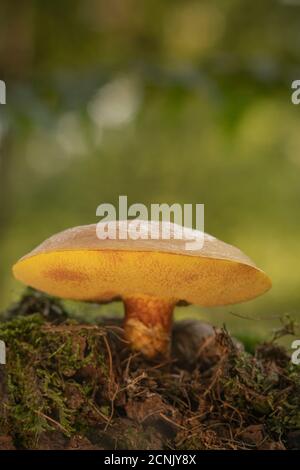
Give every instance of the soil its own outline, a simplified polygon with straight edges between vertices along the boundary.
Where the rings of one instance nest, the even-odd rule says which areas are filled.
[[[177,323],[173,331],[173,350],[169,360],[146,361],[140,354],[131,352],[123,336],[123,330],[118,321],[99,320],[98,324],[86,324],[71,319],[59,301],[30,290],[21,300],[4,314],[0,329],[0,339],[6,342],[8,364],[0,366],[0,450],[9,449],[143,449],[147,450],[188,449],[300,449],[300,380],[299,367],[292,365],[286,350],[275,341],[258,345],[253,354],[245,351],[243,345],[229,335],[226,329],[218,330],[195,320]]]

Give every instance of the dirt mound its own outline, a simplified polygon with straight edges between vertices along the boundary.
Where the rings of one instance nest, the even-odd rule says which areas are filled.
[[[68,314],[56,300],[31,292],[5,314],[6,320],[0,324],[0,339],[5,341],[7,348],[7,366],[0,366],[0,381],[1,404],[0,413],[0,449],[170,449],[300,449],[300,369],[292,365],[286,351],[275,343],[259,345],[254,355],[245,352],[241,344],[231,338],[226,330],[214,330],[206,325],[203,329],[190,322],[176,325],[173,333],[175,346],[169,361],[148,362],[139,354],[130,352],[119,324],[90,325],[82,324],[68,318]],[[189,336],[187,330],[198,330],[198,340],[194,338],[185,345],[183,338]]]

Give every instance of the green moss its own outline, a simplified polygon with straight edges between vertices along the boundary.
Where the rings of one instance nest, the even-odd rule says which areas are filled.
[[[0,338],[5,341],[7,349],[7,384],[6,423],[20,446],[34,446],[43,432],[55,429],[61,431],[68,436],[75,432],[79,425],[81,413],[89,414],[92,408],[89,404],[92,396],[101,388],[100,394],[105,407],[109,406],[105,385],[108,373],[104,351],[103,337],[104,333],[100,328],[83,328],[77,329],[77,324],[73,322],[64,324],[63,328],[47,324],[41,315],[37,314],[13,319],[0,325]],[[85,376],[88,372],[92,375],[92,381],[90,375],[87,387]],[[68,389],[73,390],[68,395]],[[74,397],[74,388],[77,401]],[[95,407],[93,402],[93,413]]]

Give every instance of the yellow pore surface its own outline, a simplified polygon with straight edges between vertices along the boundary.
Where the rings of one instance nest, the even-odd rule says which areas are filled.
[[[157,252],[144,252],[97,250],[72,250],[68,251],[56,251],[39,254],[21,260],[14,265],[13,272],[16,278],[27,285],[61,298],[91,301],[107,301],[117,297],[124,297],[144,294],[171,300],[184,300],[188,302],[204,306],[224,305],[244,301],[260,295],[271,287],[271,282],[264,272],[254,267],[233,261],[189,256]]]

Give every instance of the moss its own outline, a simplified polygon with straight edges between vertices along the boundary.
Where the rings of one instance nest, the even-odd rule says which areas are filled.
[[[92,330],[88,328],[82,328],[78,329],[76,323],[66,323],[62,329],[57,326],[49,325],[41,315],[37,314],[13,319],[0,325],[0,338],[5,341],[7,348],[7,392],[8,398],[6,418],[6,423],[20,446],[33,447],[37,444],[40,435],[44,432],[55,429],[59,429],[66,435],[70,436],[79,427],[78,418],[80,413],[88,414],[91,407],[89,403],[95,392],[101,388],[100,393],[105,404],[109,406],[105,382],[108,376],[103,338],[104,333],[99,327]],[[87,384],[83,374],[91,366],[94,372],[94,379]],[[77,388],[77,403],[70,399],[70,385]],[[95,405],[93,403],[93,414]]]

